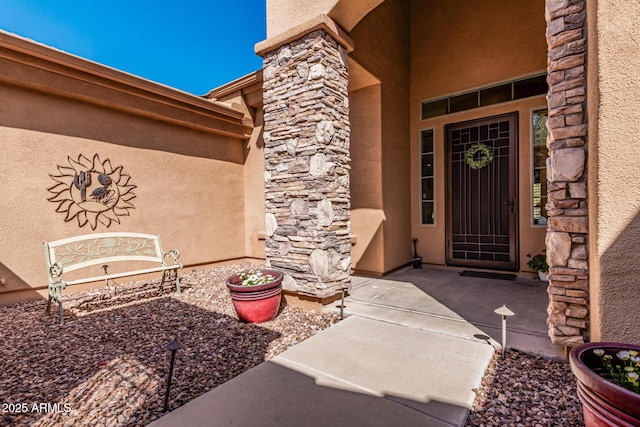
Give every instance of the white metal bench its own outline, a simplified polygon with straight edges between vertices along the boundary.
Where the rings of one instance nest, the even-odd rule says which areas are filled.
[[[50,242],[44,242],[44,247],[48,278],[48,293],[47,314],[49,314],[52,300],[57,301],[59,306],[59,322],[63,324],[62,292],[67,286],[104,280],[107,286],[109,280],[124,277],[162,271],[161,290],[166,280],[175,280],[176,292],[181,293],[178,272],[183,266],[178,262],[179,251],[175,249],[163,253],[158,235],[135,233],[123,233],[113,232],[84,235]],[[151,262],[152,267],[123,272],[108,273],[109,262]],[[98,276],[77,278],[72,280],[64,280],[62,275],[96,265],[101,265],[106,273]],[[147,265],[141,263],[137,265]]]

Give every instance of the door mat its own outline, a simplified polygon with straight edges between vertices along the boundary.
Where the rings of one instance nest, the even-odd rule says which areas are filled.
[[[496,273],[490,272],[482,272],[465,270],[460,273],[460,276],[464,276],[480,278],[494,279],[503,280],[511,280],[511,281],[515,280],[517,276],[513,274]]]

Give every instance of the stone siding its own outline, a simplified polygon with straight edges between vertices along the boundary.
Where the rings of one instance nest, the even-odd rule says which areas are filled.
[[[283,285],[286,290],[321,298],[329,297],[350,286],[351,255],[350,228],[350,165],[347,51],[323,30],[316,30],[265,55],[263,66],[264,139],[265,143],[266,254],[268,265],[285,273]]]
[[[550,265],[548,319],[549,335],[553,343],[571,346],[581,343],[588,337],[588,268],[587,151],[586,78],[586,0],[546,0],[546,8],[548,55],[548,74],[549,92],[547,97],[549,112],[548,122],[549,136],[548,140],[549,156],[547,161],[548,177],[548,195],[547,258]]]

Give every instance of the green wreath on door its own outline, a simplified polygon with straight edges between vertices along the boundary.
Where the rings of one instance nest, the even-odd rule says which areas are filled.
[[[494,156],[492,148],[486,145],[487,144],[478,143],[473,145],[466,151],[465,156],[465,160],[469,167],[475,170],[483,168],[490,164],[493,160]],[[476,154],[480,154],[478,158],[476,158]]]

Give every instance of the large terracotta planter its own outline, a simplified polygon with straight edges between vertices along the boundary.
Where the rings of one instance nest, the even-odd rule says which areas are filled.
[[[277,315],[280,306],[282,283],[283,276],[281,272],[269,269],[260,270],[263,275],[270,275],[275,278],[266,284],[253,286],[242,286],[240,276],[237,274],[227,279],[226,284],[231,296],[234,308],[240,320],[251,323],[259,323],[271,320]]]
[[[640,351],[640,346],[628,344],[607,342],[596,342],[579,345],[571,350],[569,358],[572,371],[577,379],[577,392],[583,406],[584,419],[586,427],[599,426],[621,426],[636,427],[640,426],[640,395],[615,384],[602,377],[599,373],[605,371],[600,357],[593,353],[593,349],[603,349],[605,353],[613,356],[621,350],[633,350]]]

